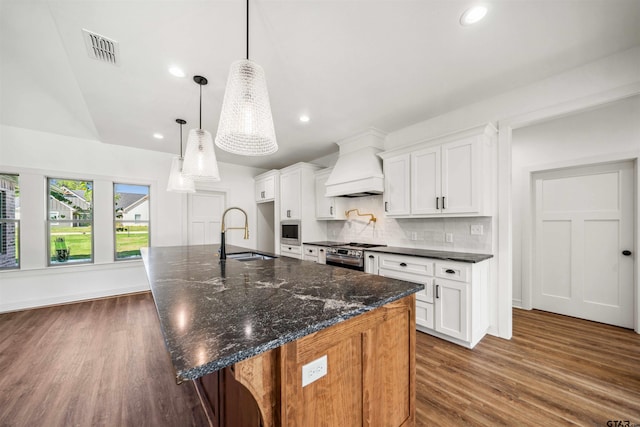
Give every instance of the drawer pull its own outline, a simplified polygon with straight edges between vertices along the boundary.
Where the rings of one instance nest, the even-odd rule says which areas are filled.
[[[439,299],[439,285],[436,285],[436,298]]]
[[[401,267],[406,267],[407,265],[407,264],[403,262],[399,264]]]
[[[369,255],[368,257],[369,259],[373,259],[376,257],[372,255]]]
[[[445,272],[449,274],[455,274],[455,270],[451,269],[447,269]]]

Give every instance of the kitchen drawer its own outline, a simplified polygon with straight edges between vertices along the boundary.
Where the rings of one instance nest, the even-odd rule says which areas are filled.
[[[416,300],[416,325],[428,328],[430,329],[434,329],[434,304]]]
[[[412,273],[405,271],[401,271],[379,267],[378,271],[378,275],[390,278],[407,281],[415,283],[420,283],[424,284],[431,283],[433,279],[425,274],[420,274]]]
[[[434,290],[433,281],[435,279],[429,278],[424,282],[426,288],[416,293],[416,299],[428,303],[433,303],[434,299],[433,288]]]
[[[379,257],[379,268],[381,269],[392,270],[424,276],[434,276],[434,263],[432,259],[418,257],[381,254]]]
[[[469,282],[471,278],[471,274],[470,273],[471,267],[468,263],[446,262],[436,262],[435,269],[435,276],[438,277],[456,281],[465,282]]]
[[[317,257],[318,255],[318,247],[314,246],[304,246],[304,255],[307,256],[313,256]]]
[[[280,254],[284,256],[287,256],[295,258],[302,259],[302,248],[301,246],[289,245],[281,245]]]

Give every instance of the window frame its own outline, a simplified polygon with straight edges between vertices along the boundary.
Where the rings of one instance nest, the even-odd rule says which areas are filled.
[[[124,185],[140,187],[146,187],[147,191],[148,213],[147,211],[148,220],[127,220],[128,223],[141,224],[147,224],[147,245],[151,247],[151,184],[146,184],[119,182],[113,181],[113,187],[112,212],[113,218],[112,227],[114,247],[113,248],[113,258],[114,262],[133,261],[137,261],[142,259],[142,255],[132,256],[122,258],[118,258],[117,227],[117,222],[126,222],[121,219],[118,219],[116,215],[118,210],[115,204],[115,196],[119,193],[116,189],[118,185]]]
[[[46,179],[46,239],[45,243],[47,247],[47,267],[57,267],[61,266],[95,264],[95,231],[94,196],[92,196],[90,204],[91,212],[90,216],[91,238],[91,247],[90,256],[88,260],[66,262],[52,262],[51,241],[51,225],[70,224],[78,222],[87,222],[87,218],[79,219],[63,219],[59,218],[59,211],[52,211],[50,206],[51,188],[51,181],[78,181],[90,183],[92,192],[95,186],[94,180],[90,179],[66,178],[47,176]],[[56,218],[52,220],[51,215],[52,212],[57,212]]]
[[[15,232],[15,242],[17,259],[15,264],[11,266],[5,266],[7,267],[0,266],[0,271],[17,270],[21,268],[21,252],[22,246],[20,243],[20,219],[15,218],[15,207],[14,210],[14,218],[6,218],[6,192],[4,189],[0,189],[0,255],[6,255],[8,251],[8,245],[4,238],[4,233],[3,229],[9,224],[13,224]],[[16,173],[10,173],[0,172],[0,175],[5,176],[11,176],[16,178],[17,183],[16,185],[19,191],[19,179],[20,175]]]

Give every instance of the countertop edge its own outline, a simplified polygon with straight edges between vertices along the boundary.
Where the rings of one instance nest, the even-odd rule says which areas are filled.
[[[176,383],[180,384],[185,381],[194,380],[239,362],[245,360],[313,333],[355,317],[416,293],[423,289],[425,285],[416,283],[416,288],[398,294],[380,301],[373,305],[356,309],[346,314],[311,325],[299,331],[281,336],[277,340],[273,340],[227,357],[190,369],[176,372]]]

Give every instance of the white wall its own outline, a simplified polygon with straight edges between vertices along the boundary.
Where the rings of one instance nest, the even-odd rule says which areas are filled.
[[[530,173],[560,166],[597,163],[613,158],[624,158],[630,153],[640,154],[640,96],[634,96],[590,110],[514,130],[512,137],[512,166],[513,246],[513,304],[520,307],[531,308],[530,283],[529,279],[530,269],[529,250],[522,245],[527,245],[529,240],[531,216],[531,204]]]
[[[166,192],[167,180],[172,156],[170,154],[102,143],[98,141],[75,138],[0,125],[0,172],[20,174],[21,210],[20,238],[21,250],[21,270],[0,271],[0,312],[145,290],[149,288],[141,260],[113,262],[113,182],[150,185],[151,217],[151,245],[164,246],[187,244],[186,222],[187,218],[186,195]],[[94,180],[94,264],[70,265],[47,267],[46,240],[46,176]],[[250,228],[256,226],[255,204],[253,198],[253,177],[263,170],[220,163],[222,182],[197,187],[226,191],[229,206],[241,206],[249,212]],[[255,248],[255,237],[246,242],[231,235],[229,241],[251,248]]]

